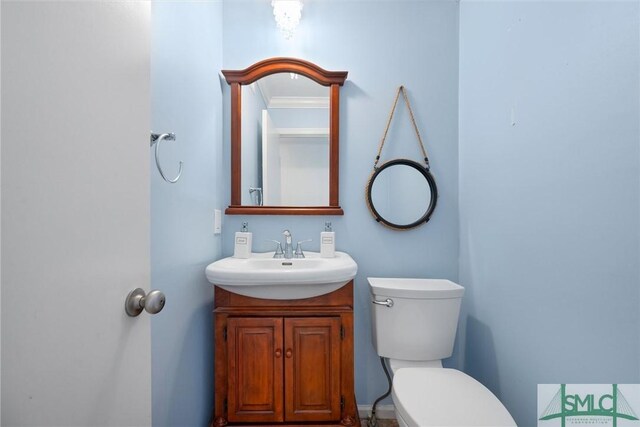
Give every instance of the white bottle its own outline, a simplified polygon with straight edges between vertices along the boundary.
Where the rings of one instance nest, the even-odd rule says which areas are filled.
[[[320,239],[320,256],[323,258],[331,258],[335,257],[335,232],[332,231],[331,222],[325,222],[325,231],[321,232]]]
[[[235,232],[235,240],[234,253],[233,257],[236,258],[246,259],[251,257],[252,251],[252,233],[248,231],[248,223],[243,221],[242,228],[242,232]]]

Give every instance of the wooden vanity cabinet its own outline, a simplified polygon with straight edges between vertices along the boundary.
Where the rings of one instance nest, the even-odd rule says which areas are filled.
[[[340,317],[326,317],[302,318],[285,318],[284,330],[285,334],[285,420],[290,421],[331,421],[340,419],[340,358],[341,324]]]
[[[353,281],[329,294],[301,300],[267,300],[238,295],[215,287],[215,412],[212,426],[255,424],[296,425],[360,426],[354,393],[353,365]]]
[[[283,374],[282,353],[283,342],[282,325],[282,318],[233,318],[228,318],[227,325],[226,342],[228,355],[227,366],[228,385],[227,406],[227,419],[232,422],[258,422],[262,421],[279,422],[283,421],[282,411],[283,405],[283,384],[281,380]]]

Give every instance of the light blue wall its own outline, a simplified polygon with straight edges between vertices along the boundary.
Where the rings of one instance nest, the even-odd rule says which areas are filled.
[[[174,176],[179,159],[185,162],[183,176],[177,184],[168,184],[161,179],[151,156],[151,259],[152,287],[166,292],[167,302],[164,310],[152,318],[152,372],[153,426],[206,426],[211,415],[213,393],[212,290],[204,275],[205,265],[220,257],[221,236],[213,236],[213,210],[223,204],[221,167],[222,141],[222,95],[218,74],[222,64],[222,3],[215,1],[201,2],[155,1],[152,6],[152,122],[154,131],[171,131],[177,134],[177,143],[165,143],[162,154],[162,163],[168,175]]]
[[[332,220],[336,233],[337,249],[348,252],[358,262],[359,270],[355,283],[355,346],[356,394],[359,404],[369,404],[386,390],[386,382],[370,339],[368,276],[439,277],[458,280],[458,121],[458,4],[452,1],[414,2],[378,1],[305,1],[302,21],[294,40],[287,41],[276,28],[269,1],[225,1],[223,18],[224,69],[242,69],[259,60],[275,56],[291,56],[307,59],[329,70],[348,70],[348,82],[341,90],[340,138],[340,201],[346,215],[333,217],[269,216],[226,216],[223,228],[223,256],[232,255],[233,233],[239,230],[242,221],[248,221],[253,232],[254,251],[270,251],[273,245],[264,239],[281,239],[282,228],[290,228],[295,240],[314,239],[308,246],[310,250],[319,250],[318,238],[325,220]],[[432,161],[432,166],[441,194],[435,214],[429,223],[415,230],[403,232],[391,231],[376,223],[365,205],[364,191],[396,89],[401,84],[406,85]],[[421,155],[405,109],[401,104],[382,158],[408,157],[419,160]],[[224,191],[223,203],[229,202],[229,143],[228,88],[225,88]]]
[[[460,280],[467,290],[465,299],[466,319],[465,369],[497,393],[520,425],[536,425],[536,384],[541,383],[640,383],[639,169],[639,2],[464,2],[460,5]]]

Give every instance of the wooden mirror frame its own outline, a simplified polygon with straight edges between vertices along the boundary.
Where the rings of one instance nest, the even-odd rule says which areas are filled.
[[[231,203],[225,211],[226,214],[273,215],[344,215],[339,203],[339,87],[343,85],[347,76],[347,71],[327,71],[310,62],[293,58],[275,57],[258,62],[243,70],[221,70],[231,88]],[[241,183],[241,91],[242,85],[248,85],[261,78],[273,74],[287,72],[300,74],[313,80],[319,84],[330,88],[329,127],[329,206],[307,206],[303,207],[289,206],[243,206],[241,196],[242,192]]]

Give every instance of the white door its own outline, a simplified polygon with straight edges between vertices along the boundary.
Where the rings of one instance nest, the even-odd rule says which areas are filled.
[[[277,206],[281,204],[281,171],[280,148],[280,136],[267,110],[262,110],[262,173],[264,206]]]
[[[97,2],[1,1],[2,53],[1,237],[2,285],[1,317],[2,339],[2,426],[66,426],[146,426],[151,424],[150,321],[147,312],[133,319],[124,313],[124,300],[129,291],[138,287],[150,290],[149,242],[150,2]]]

